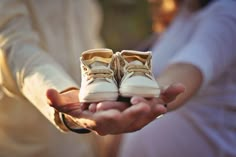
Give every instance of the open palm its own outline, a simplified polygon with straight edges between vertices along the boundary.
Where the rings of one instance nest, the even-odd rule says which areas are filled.
[[[78,96],[79,90],[71,90],[67,92],[59,94],[55,89],[49,89],[47,92],[47,96],[49,100],[51,106],[60,112],[70,115],[76,118],[79,124],[83,127],[92,130],[96,133],[100,135],[117,134],[135,131],[140,129],[152,121],[157,117],[167,112],[167,109],[162,105],[172,101],[180,94],[184,91],[184,86],[181,84],[175,84],[170,86],[165,90],[164,90],[159,98],[145,99],[141,97],[131,97],[130,102],[122,101],[107,101],[89,104],[83,104],[79,102]]]

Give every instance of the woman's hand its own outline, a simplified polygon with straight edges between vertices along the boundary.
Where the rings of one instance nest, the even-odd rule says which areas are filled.
[[[50,89],[47,93],[48,98],[52,107],[53,107],[59,111],[70,115],[76,118],[76,121],[83,127],[92,130],[99,135],[116,134],[131,132],[136,131],[142,128],[148,124],[152,121],[157,117],[167,112],[167,108],[163,105],[173,101],[177,96],[183,92],[185,88],[182,84],[173,84],[163,91],[162,92],[160,98],[145,99],[141,97],[131,97],[130,102],[120,101],[112,102],[114,101],[106,101],[97,103],[87,104],[80,104],[78,98],[78,90],[60,94],[57,91]]]

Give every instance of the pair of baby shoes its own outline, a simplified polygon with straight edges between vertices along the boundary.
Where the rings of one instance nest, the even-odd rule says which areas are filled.
[[[109,101],[113,101],[117,100],[118,96],[126,97],[139,96],[149,98],[154,97],[158,97],[160,93],[160,89],[158,84],[154,78],[151,71],[151,61],[152,55],[150,51],[146,52],[137,51],[129,50],[124,50],[120,52],[115,53],[115,55],[111,49],[93,49],[83,52],[80,58],[81,66],[81,76],[82,78],[81,87],[79,95],[80,102],[92,102]]]

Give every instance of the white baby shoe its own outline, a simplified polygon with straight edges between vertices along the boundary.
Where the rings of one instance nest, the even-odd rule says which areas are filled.
[[[157,82],[154,78],[151,71],[151,61],[152,55],[150,51],[146,52],[135,51],[129,50],[124,50],[120,52],[117,52],[116,54],[118,58],[119,66],[117,67],[121,68],[118,70],[119,90],[121,96],[125,97],[140,96],[148,98],[155,97],[159,97],[160,92],[160,88]]]
[[[82,79],[80,92],[79,95],[80,102],[98,102],[108,100],[113,101],[117,100],[118,96],[118,88],[117,83],[114,76],[115,74],[116,68],[115,61],[115,57],[112,50],[110,49],[92,49],[82,53],[82,56],[80,57],[81,67],[81,75]]]

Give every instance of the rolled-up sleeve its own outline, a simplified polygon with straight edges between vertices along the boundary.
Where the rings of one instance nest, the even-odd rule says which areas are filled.
[[[58,113],[52,108],[48,105],[47,101],[46,92],[48,88],[53,88],[59,91],[62,91],[68,88],[73,87],[77,88],[77,85],[64,71],[48,54],[46,50],[43,47],[43,42],[38,33],[33,25],[33,21],[27,6],[24,1],[18,0],[0,0],[0,46],[1,60],[2,82],[3,86],[11,92],[22,96],[30,101],[48,120],[61,129],[58,125],[60,125],[60,121],[58,121]]]
[[[215,78],[220,75],[235,62],[236,58],[236,16],[235,12],[236,8],[236,4],[235,1],[230,1],[228,2],[222,2],[222,5],[220,2],[212,5],[212,9],[209,7],[209,13],[203,18],[196,20],[200,20],[197,23],[196,28],[192,35],[192,38],[187,42],[185,47],[178,52],[171,60],[171,64],[180,62],[189,63],[197,67],[202,73],[204,81],[203,82],[203,86],[207,84]]]

